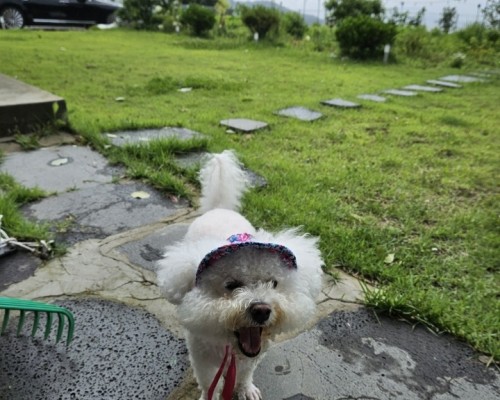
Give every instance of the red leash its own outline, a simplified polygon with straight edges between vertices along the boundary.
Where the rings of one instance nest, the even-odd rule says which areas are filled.
[[[223,389],[222,394],[222,400],[231,400],[235,385],[236,377],[236,362],[234,353],[231,352],[231,359],[225,376],[225,380]],[[225,350],[225,354],[222,362],[210,386],[208,393],[208,400],[212,400],[215,389],[219,381],[227,362],[230,350],[230,346],[226,344]]]

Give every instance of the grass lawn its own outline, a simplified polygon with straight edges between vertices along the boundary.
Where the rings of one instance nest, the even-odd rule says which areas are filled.
[[[2,31],[0,37],[0,71],[66,98],[72,130],[112,159],[126,163],[131,176],[147,179],[164,190],[195,198],[194,172],[174,168],[169,160],[172,153],[207,148],[214,152],[233,147],[247,166],[267,179],[269,186],[246,195],[244,210],[254,224],[270,229],[300,225],[309,232],[320,237],[327,270],[338,267],[376,283],[383,290],[368,294],[368,302],[376,307],[426,323],[440,331],[450,332],[498,360],[500,356],[499,199],[499,78],[483,84],[466,84],[463,89],[450,89],[438,94],[422,94],[415,98],[391,98],[386,104],[366,103],[361,110],[339,110],[319,105],[319,101],[338,97],[355,101],[357,95],[412,84],[424,84],[426,80],[462,72],[451,68],[418,68],[406,65],[361,64],[332,58],[328,53],[313,52],[306,44],[277,48],[251,43],[242,45],[220,40],[200,40],[157,33],[88,30],[76,32]],[[101,133],[119,130],[180,125],[204,133],[210,140],[186,144],[164,143],[144,151],[136,148],[110,149]],[[227,134],[218,121],[229,118],[250,118],[268,122],[271,128],[251,135]],[[300,105],[324,112],[325,118],[308,124],[272,114],[279,108]],[[195,88],[187,94],[176,89],[187,86]]]

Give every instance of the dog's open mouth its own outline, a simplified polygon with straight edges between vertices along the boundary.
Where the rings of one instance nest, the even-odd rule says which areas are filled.
[[[256,357],[260,353],[261,347],[261,339],[262,327],[244,327],[246,328],[241,328],[237,331],[234,332],[238,340],[239,349],[245,356],[250,357]]]

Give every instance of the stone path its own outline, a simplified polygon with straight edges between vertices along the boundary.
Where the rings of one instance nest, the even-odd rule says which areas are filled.
[[[174,202],[147,185],[120,179],[122,171],[109,165],[100,155],[87,148],[64,145],[45,148],[33,152],[9,154],[0,168],[25,186],[37,186],[57,194],[27,206],[22,210],[30,218],[57,226],[60,238],[70,245],[66,256],[43,263],[22,251],[0,258],[0,295],[54,302],[72,309],[76,322],[75,340],[68,348],[55,342],[55,332],[44,342],[39,331],[33,340],[29,337],[30,323],[28,319],[21,337],[15,337],[13,320],[7,335],[0,338],[0,399],[19,400],[37,399],[44,400],[68,399],[91,400],[111,399],[178,400],[197,399],[199,395],[190,368],[181,330],[176,320],[174,307],[164,300],[156,284],[153,264],[161,257],[164,247],[181,239],[189,223],[198,214],[182,201]],[[298,336],[290,340],[281,340],[269,352],[256,372],[256,382],[267,400],[296,399],[330,400],[337,399],[429,399],[433,400],[472,399],[492,400],[500,397],[500,376],[495,369],[485,367],[469,347],[446,335],[438,336],[421,327],[415,328],[403,322],[381,317],[359,305],[363,296],[359,281],[339,271],[340,281],[336,282],[326,276],[318,305],[317,319]],[[133,144],[160,139],[173,133],[180,139],[200,135],[186,129],[168,129],[136,135],[125,132],[110,137],[114,145]],[[199,162],[200,154],[191,159],[178,162]]]

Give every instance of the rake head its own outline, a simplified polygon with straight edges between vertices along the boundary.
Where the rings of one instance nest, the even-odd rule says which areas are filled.
[[[66,344],[69,345],[73,338],[74,328],[74,318],[71,312],[65,308],[50,304],[20,299],[0,297],[0,309],[4,310],[3,318],[0,330],[0,335],[4,334],[7,328],[11,310],[19,311],[19,320],[17,326],[17,336],[19,336],[25,323],[26,315],[29,311],[34,313],[33,324],[30,336],[34,336],[40,324],[40,315],[44,313],[46,318],[44,337],[45,341],[49,337],[52,327],[54,316],[58,317],[58,324],[56,342],[57,343],[61,340],[64,330],[64,322],[66,317],[68,321]]]

